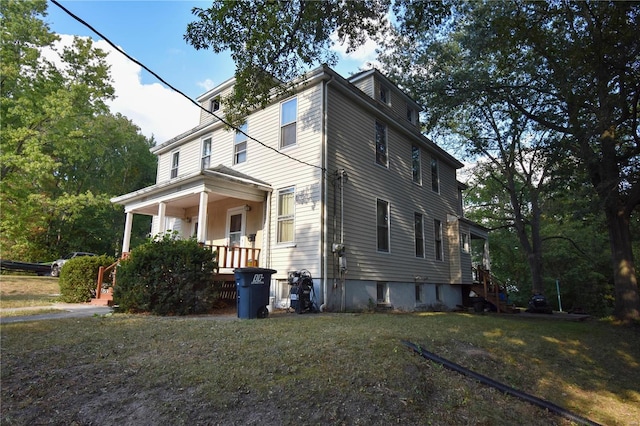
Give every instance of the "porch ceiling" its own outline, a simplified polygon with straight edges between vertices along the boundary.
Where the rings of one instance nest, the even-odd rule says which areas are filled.
[[[242,174],[223,166],[219,166],[212,169],[200,171],[141,189],[137,191],[110,199],[112,203],[124,205],[126,212],[149,215],[157,215],[159,203],[165,203],[167,216],[184,217],[185,209],[199,205],[200,193],[207,192],[209,203],[226,198],[233,198],[250,201],[264,201],[267,193],[272,191],[271,185]]]

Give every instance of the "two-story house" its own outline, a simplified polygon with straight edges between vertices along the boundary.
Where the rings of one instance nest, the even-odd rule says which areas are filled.
[[[375,304],[410,311],[437,304],[452,308],[465,302],[472,279],[471,242],[486,251],[487,231],[463,218],[461,192],[463,185],[456,179],[456,171],[464,165],[420,133],[419,105],[377,70],[365,71],[346,79],[324,65],[301,77],[292,96],[274,100],[270,106],[251,113],[239,129],[231,129],[219,119],[224,113],[220,100],[233,89],[233,78],[199,97],[201,116],[198,126],[151,149],[158,157],[157,184],[111,199],[125,207],[126,219],[122,251],[128,253],[132,219],[135,214],[153,215],[152,235],[174,230],[183,237],[192,237],[218,251],[221,272],[231,273],[234,267],[257,266],[278,270],[272,277],[271,290],[276,306],[285,307],[289,301],[288,272],[304,269],[312,274],[318,306],[327,311],[359,310]]]

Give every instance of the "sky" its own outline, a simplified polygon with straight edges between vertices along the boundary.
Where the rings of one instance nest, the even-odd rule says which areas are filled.
[[[186,42],[183,37],[188,23],[196,20],[191,11],[193,7],[206,8],[212,2],[192,0],[57,0],[61,5],[93,27],[113,43],[193,100],[210,89],[234,76],[235,65],[228,54],[216,54],[211,51],[198,51]],[[111,72],[116,99],[108,104],[113,114],[118,112],[127,117],[141,129],[141,133],[148,137],[153,136],[159,144],[198,125],[199,109],[187,99],[158,81],[154,76],[118,52],[86,26],[74,19],[55,4],[49,1],[47,15],[44,19],[51,31],[61,36],[61,43],[70,44],[73,36],[91,37],[97,47],[108,53],[107,61],[111,66]],[[348,55],[340,45],[336,47],[340,62],[333,68],[346,78],[375,60],[375,44],[370,42],[357,51]]]

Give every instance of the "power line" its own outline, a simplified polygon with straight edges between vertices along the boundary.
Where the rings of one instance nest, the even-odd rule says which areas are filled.
[[[270,146],[251,136],[229,122],[215,114],[211,111],[203,107],[197,102],[169,83],[160,76],[145,65],[128,54],[114,43],[107,37],[101,33],[91,25],[60,4],[57,0],[50,1],[67,14],[106,41],[109,45],[122,54],[131,61],[140,66],[169,88],[182,96],[198,107],[229,127],[233,128],[235,131],[244,135],[249,139],[268,149],[273,151],[280,155],[302,164],[325,171],[324,167],[309,163],[298,159],[280,151]]]

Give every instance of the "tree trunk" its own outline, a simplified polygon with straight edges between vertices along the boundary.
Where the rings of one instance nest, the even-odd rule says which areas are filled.
[[[610,207],[606,209],[607,224],[609,232],[615,291],[615,304],[614,313],[617,318],[625,322],[628,322],[640,320],[640,303],[637,278],[634,262],[631,240],[630,231],[629,215],[625,213],[624,209]]]

